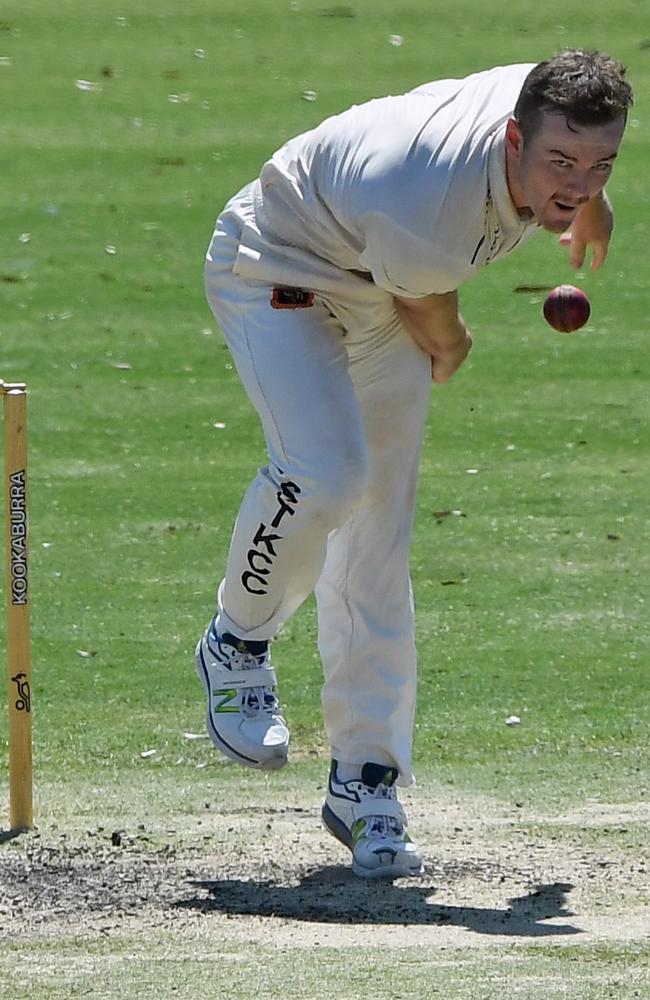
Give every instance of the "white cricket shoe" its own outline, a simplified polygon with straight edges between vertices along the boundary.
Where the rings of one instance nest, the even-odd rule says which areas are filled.
[[[332,761],[325,804],[322,810],[322,818],[326,829],[352,852],[352,872],[364,878],[393,878],[423,874],[422,853],[405,832],[408,820],[398,800],[394,785],[398,774],[396,769],[373,763],[363,764],[360,780],[338,781],[336,761]]]
[[[270,663],[268,642],[245,642],[228,633],[220,637],[214,631],[214,619],[205,631],[196,648],[197,671],[206,692],[208,703],[206,724],[207,730],[215,746],[233,761],[250,767],[269,770],[280,768],[287,762],[289,735],[275,691],[276,675]]]

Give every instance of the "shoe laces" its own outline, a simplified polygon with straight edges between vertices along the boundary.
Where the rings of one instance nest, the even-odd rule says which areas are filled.
[[[221,642],[218,638],[211,635],[208,641],[208,645],[214,655],[218,657],[227,668],[239,670],[255,669],[263,665],[266,658],[267,654],[256,655],[248,650],[242,650],[230,645],[229,643]],[[211,647],[210,640],[211,638],[216,646],[216,650]]]
[[[278,700],[272,688],[267,686],[259,686],[257,687],[247,688],[242,690],[242,706],[247,716],[251,717],[263,715],[271,717],[278,708],[279,704]]]
[[[383,815],[370,816],[366,817],[366,835],[399,838],[404,837],[404,831],[403,824],[396,818]],[[396,788],[379,783],[374,790],[369,788],[369,794],[378,799],[396,799]]]
[[[250,718],[261,716],[272,717],[279,707],[279,702],[276,696],[274,688],[267,686],[256,686],[242,689],[241,706],[245,714]],[[238,649],[228,643],[222,643],[212,631],[209,638],[213,640],[220,652],[220,656],[226,659],[228,668],[240,670],[255,669],[261,667],[269,654],[265,653],[257,655],[248,650]]]
[[[260,661],[263,657],[258,657],[249,651],[243,652],[237,651],[236,655],[231,658],[231,665],[237,669],[255,669],[261,665]]]
[[[258,686],[244,689],[242,695],[242,707],[248,717],[263,716],[271,717],[278,708],[279,704],[273,688],[269,686]],[[257,669],[266,656],[257,656],[249,651],[238,651],[236,657],[232,656],[231,664],[240,670]]]

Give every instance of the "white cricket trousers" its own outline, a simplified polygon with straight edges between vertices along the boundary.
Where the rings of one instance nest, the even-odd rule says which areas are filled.
[[[219,590],[217,627],[248,640],[270,639],[314,589],[318,614],[318,642],[324,673],[322,700],[325,726],[333,758],[351,765],[371,761],[398,768],[400,785],[412,784],[412,746],[416,691],[416,660],[409,554],[419,462],[431,384],[430,361],[402,328],[389,297],[375,310],[338,309],[336,301],[316,295],[314,305],[301,309],[271,308],[272,287],[232,274],[238,247],[237,222],[218,222],[205,265],[207,298],[223,332],[243,384],[261,419],[270,460],[249,486],[236,519],[225,576]]]

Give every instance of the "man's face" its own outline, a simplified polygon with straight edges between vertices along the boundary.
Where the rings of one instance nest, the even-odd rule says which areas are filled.
[[[563,114],[544,112],[539,129],[525,141],[517,122],[512,118],[508,123],[506,133],[506,151],[509,189],[515,206],[524,212],[529,209],[542,227],[554,233],[561,233],[570,227],[580,206],[598,194],[609,178],[625,127],[625,120],[622,116],[604,125],[584,126],[570,126]]]

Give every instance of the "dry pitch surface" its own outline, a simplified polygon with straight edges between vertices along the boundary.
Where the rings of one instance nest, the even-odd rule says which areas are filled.
[[[0,845],[0,942],[82,936],[88,939],[122,934],[132,922],[146,938],[147,929],[166,927],[195,941],[206,933],[214,943],[240,941],[287,948],[376,946],[385,949],[418,945],[479,948],[513,942],[587,945],[596,942],[650,942],[650,874],[647,861],[650,803],[620,806],[591,803],[577,812],[551,816],[498,808],[484,800],[448,801],[429,808],[421,791],[405,796],[413,830],[428,853],[425,877],[386,884],[364,882],[348,873],[346,852],[320,828],[320,801],[225,811],[205,802],[203,814],[172,822],[166,830],[96,828],[71,833],[50,826]]]

